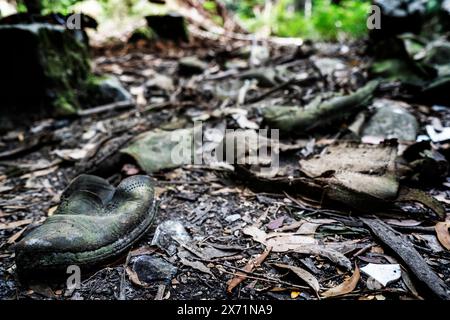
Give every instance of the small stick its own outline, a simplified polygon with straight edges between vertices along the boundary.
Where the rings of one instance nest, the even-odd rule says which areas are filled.
[[[263,281],[286,285],[292,287],[300,289],[310,289],[309,287],[297,285],[277,279],[261,276],[250,275],[249,272],[246,271],[240,268],[235,267],[231,266],[225,266],[231,268],[246,274],[239,275],[248,279],[251,279]],[[235,273],[234,272],[230,272],[222,269],[221,271],[227,274],[235,275]]]
[[[128,100],[124,101],[121,101],[112,103],[91,108],[85,110],[81,110],[77,112],[77,115],[81,117],[102,113],[114,110],[118,110],[127,109],[135,106],[135,102]]]

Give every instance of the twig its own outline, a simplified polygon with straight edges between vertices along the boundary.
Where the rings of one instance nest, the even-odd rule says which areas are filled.
[[[250,275],[251,273],[244,270],[243,269],[231,266],[226,266],[227,267],[243,273],[242,277],[244,277],[248,279],[252,279],[257,280],[269,282],[286,285],[294,288],[303,289],[310,289],[309,287],[297,285],[278,279],[272,278],[266,276],[260,275]],[[235,274],[236,273],[225,270],[222,269],[221,271],[228,274],[235,275]]]
[[[261,265],[270,253],[271,251],[271,247],[265,249],[265,251],[255,258],[250,260],[246,265],[244,269],[247,273],[252,271],[257,267]],[[234,278],[232,278],[228,284],[227,293],[231,293],[233,289],[246,279],[245,274],[241,272],[237,272]]]
[[[0,152],[0,160],[14,158],[34,151],[47,144],[51,143],[56,142],[56,140],[53,134],[43,134],[45,135],[40,135],[36,137],[32,137],[31,142],[27,142],[23,145],[8,151]]]
[[[430,227],[412,226],[406,226],[390,225],[392,228],[403,233],[405,232],[410,233],[418,233],[431,234],[435,234],[435,230],[434,227]]]
[[[436,258],[442,259],[450,261],[450,255],[447,251],[435,252],[431,249],[420,246],[421,245],[414,244],[414,247],[419,250],[427,253],[427,254]]]
[[[204,259],[197,257],[192,257],[193,260],[199,261],[207,263],[215,263],[223,261],[233,261],[240,260],[244,258],[244,256],[237,254],[237,255],[221,257],[220,258],[208,259]]]
[[[374,246],[374,244],[370,244],[362,248],[353,255],[353,257],[357,257],[362,254],[366,252],[368,250]]]
[[[96,114],[104,113],[110,111],[117,110],[121,110],[131,108],[135,106],[134,102],[130,100],[125,100],[127,101],[121,101],[108,104],[99,106],[92,108],[87,109],[78,111],[77,115],[81,117],[88,116]]]
[[[120,285],[119,290],[119,300],[126,300],[125,288],[124,283],[125,285],[125,281],[126,269],[129,262],[129,260],[131,256],[131,250],[130,250],[123,266],[123,271],[121,277]]]
[[[258,102],[262,100],[276,92],[283,89],[295,84],[301,84],[305,82],[311,81],[317,79],[314,77],[307,77],[309,78],[301,79],[302,80],[291,79],[263,93],[256,97],[250,99],[245,102],[248,103],[253,103]]]
[[[229,77],[239,74],[238,70],[234,69],[230,69],[222,72],[205,77],[204,80],[207,81],[222,80]]]
[[[143,113],[151,112],[160,110],[166,107],[168,107],[172,105],[173,103],[169,101],[165,101],[167,102],[163,102],[151,104],[145,107],[145,108],[143,111]]]

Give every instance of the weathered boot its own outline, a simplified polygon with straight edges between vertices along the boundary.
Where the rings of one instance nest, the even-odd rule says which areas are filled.
[[[105,180],[96,176],[82,175],[72,181],[63,194],[61,202],[55,214],[47,219],[43,225],[34,230],[16,245],[16,264],[19,275],[25,277],[37,275],[48,275],[57,276],[65,273],[68,266],[75,265],[84,271],[113,261],[126,251],[149,229],[156,212],[153,183],[148,176],[133,176],[122,181],[116,189]]]

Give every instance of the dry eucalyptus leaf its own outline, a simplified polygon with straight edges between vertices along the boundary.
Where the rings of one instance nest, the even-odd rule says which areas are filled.
[[[307,271],[301,268],[296,266],[292,266],[284,264],[273,264],[277,267],[290,270],[311,287],[316,293],[320,290],[320,286],[318,281],[316,277]]]
[[[449,235],[450,221],[445,221],[447,222],[440,222],[435,225],[435,229],[439,242],[448,250],[450,250],[450,233]]]
[[[360,272],[358,267],[356,265],[353,275],[349,278],[347,279],[339,285],[326,291],[320,295],[326,298],[334,297],[350,293],[351,292],[355,289],[359,281],[360,277]]]

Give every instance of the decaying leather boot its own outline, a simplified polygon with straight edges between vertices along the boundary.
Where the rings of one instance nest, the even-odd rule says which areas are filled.
[[[101,178],[89,175],[81,175],[72,181],[62,195],[61,202],[54,215],[48,218],[43,225],[34,230],[16,245],[16,263],[18,272],[21,277],[26,277],[38,275],[49,275],[56,276],[66,272],[66,268],[71,265],[77,265],[82,270],[90,270],[95,267],[100,266],[112,261],[120,256],[148,230],[156,213],[156,207],[153,184],[150,178],[146,176],[133,176],[122,181],[117,188],[112,187],[107,181]]]

